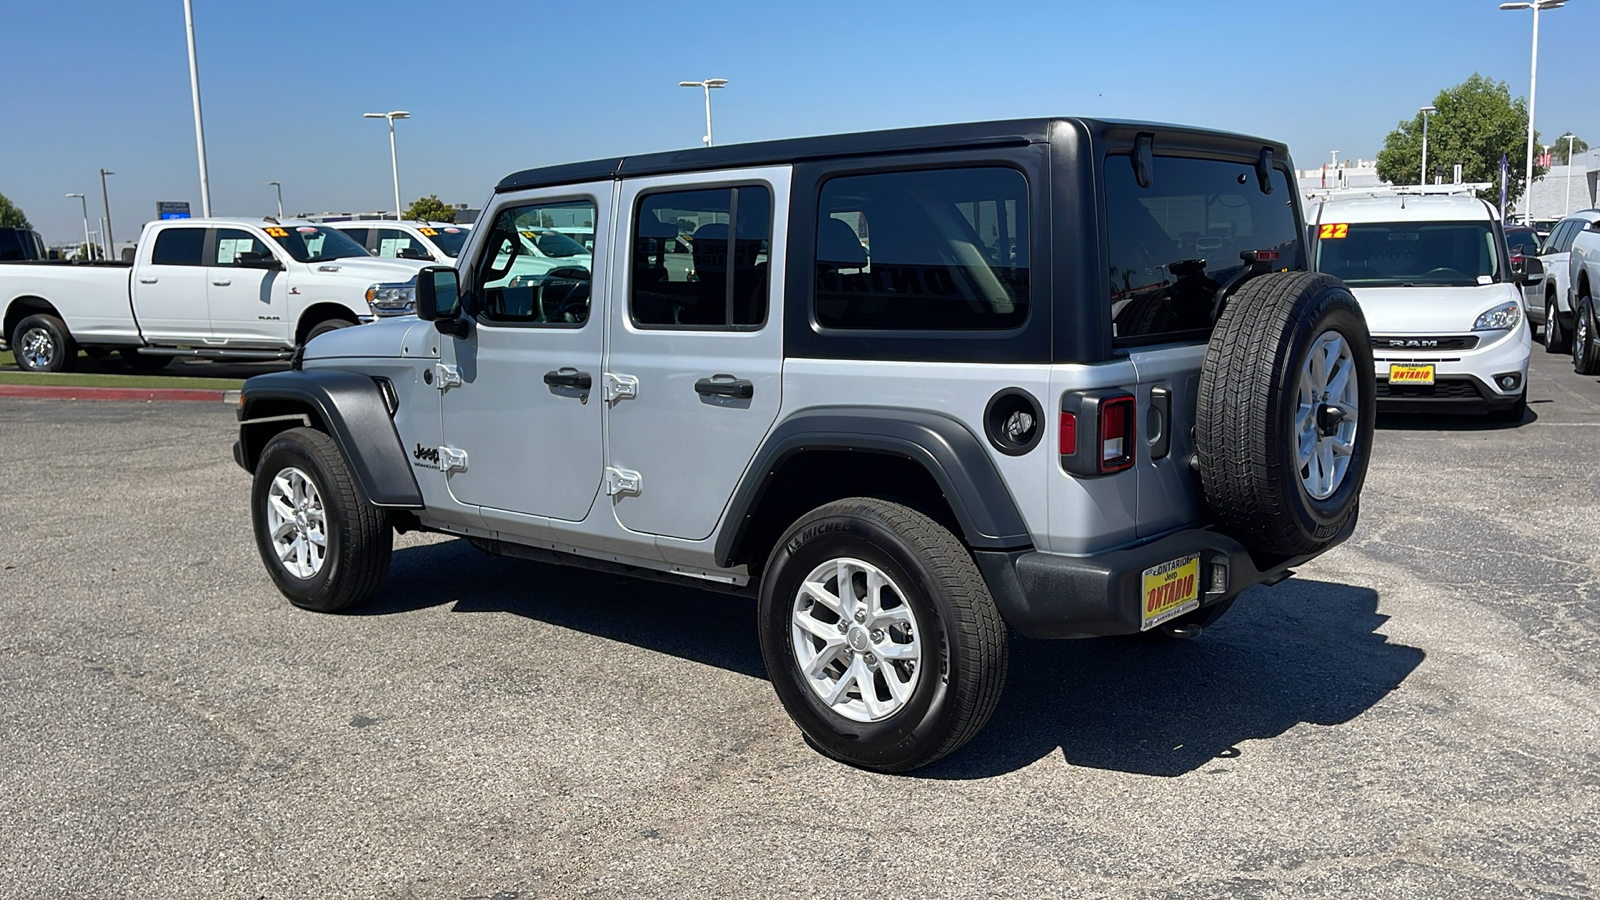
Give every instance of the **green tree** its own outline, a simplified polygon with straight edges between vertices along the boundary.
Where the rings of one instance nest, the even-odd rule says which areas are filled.
[[[453,223],[456,218],[456,210],[442,201],[435,195],[431,194],[427,197],[418,199],[404,212],[402,218],[408,220],[418,219],[428,221]]]
[[[1525,98],[1512,98],[1508,85],[1476,73],[1461,84],[1441,90],[1432,103],[1438,111],[1430,116],[1428,131],[1429,183],[1436,172],[1449,182],[1455,164],[1462,164],[1465,182],[1490,182],[1492,186],[1478,194],[1491,203],[1499,202],[1499,166],[1503,154],[1508,160],[1507,206],[1526,193],[1524,182],[1528,120]],[[1384,180],[1401,186],[1420,183],[1423,118],[1420,112],[1409,121],[1400,121],[1387,137],[1377,159],[1378,173]],[[1535,165],[1534,179],[1541,177],[1549,168]]]
[[[0,226],[7,227],[32,228],[23,211],[2,194],[0,194]]]
[[[1568,132],[1555,139],[1555,143],[1551,148],[1553,164],[1567,165],[1569,161],[1568,155],[1569,151]],[[1581,153],[1590,149],[1588,144],[1582,138],[1576,138],[1571,143],[1572,152]]]

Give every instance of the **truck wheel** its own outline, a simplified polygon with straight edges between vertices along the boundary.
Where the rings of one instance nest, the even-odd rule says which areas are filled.
[[[1318,552],[1336,538],[1354,518],[1367,469],[1376,414],[1374,365],[1368,328],[1354,297],[1341,281],[1327,274],[1278,272],[1248,281],[1230,300],[1212,333],[1201,375],[1196,420],[1199,471],[1205,496],[1220,526],[1251,549],[1271,554],[1296,555]]]
[[[158,371],[167,367],[176,357],[143,353],[136,349],[126,348],[118,352],[125,364],[136,371],[147,372]]]
[[[252,518],[258,549],[272,579],[284,595],[297,606],[321,612],[338,612],[370,598],[386,580],[392,549],[393,533],[385,512],[368,505],[360,495],[349,468],[333,439],[317,430],[301,427],[281,432],[266,445],[255,472],[252,493]]]
[[[1561,327],[1555,298],[1553,294],[1547,296],[1545,306],[1545,333],[1544,342],[1546,353],[1560,353],[1567,352],[1569,348],[1568,339]]]
[[[32,372],[67,372],[75,365],[77,350],[64,323],[57,317],[47,314],[37,314],[26,317],[19,322],[11,337],[11,346],[16,363],[21,370]]]
[[[760,641],[767,670],[782,704],[807,737],[823,752],[849,764],[887,772],[905,771],[926,765],[958,749],[983,727],[999,702],[1007,667],[1006,631],[993,600],[967,549],[947,530],[923,514],[901,505],[870,498],[848,498],[816,508],[787,529],[768,561],[760,598]]]
[[[314,325],[307,333],[304,343],[308,344],[317,337],[329,332],[356,325],[357,323],[343,319],[328,319]]]
[[[1595,314],[1592,298],[1586,293],[1581,295],[1575,320],[1572,351],[1574,369],[1578,374],[1587,375],[1600,374],[1600,335],[1596,335]]]

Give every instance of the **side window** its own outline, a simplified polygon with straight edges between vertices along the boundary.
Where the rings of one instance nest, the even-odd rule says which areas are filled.
[[[1147,339],[1210,331],[1216,289],[1244,265],[1240,254],[1249,251],[1277,251],[1276,269],[1304,270],[1303,237],[1295,222],[1292,187],[1284,170],[1273,169],[1271,195],[1259,190],[1254,163],[1155,156],[1150,187],[1138,185],[1130,156],[1121,153],[1104,159],[1109,303],[1116,340]]]
[[[370,230],[365,228],[348,228],[344,229],[337,229],[354,241],[364,247],[370,247],[369,242]]]
[[[377,235],[376,256],[386,258],[414,259],[419,260],[431,258],[431,255],[421,239],[401,230],[395,229],[376,229]]]
[[[686,326],[704,330],[758,326],[766,321],[770,283],[769,258],[772,229],[772,196],[766,186],[739,187],[646,194],[639,202],[632,238],[630,314],[635,324],[644,327]]]
[[[1015,169],[995,167],[902,172],[836,177],[822,186],[816,240],[814,313],[818,325],[842,329],[932,330],[1011,329],[1027,321],[1029,298],[1029,216],[1026,177]]]
[[[584,200],[508,207],[497,212],[476,269],[480,297],[475,312],[487,321],[514,324],[577,327],[588,321],[591,303],[592,254],[580,247],[559,256],[540,250],[539,233],[555,226],[584,226],[594,229],[597,208],[592,201]]]
[[[262,258],[270,253],[264,243],[244,230],[222,228],[215,231],[215,266],[237,266],[239,257],[246,255]]]
[[[157,236],[152,252],[151,264],[158,265],[197,266],[202,265],[202,253],[204,242],[205,228],[175,228],[163,229]]]
[[[1548,252],[1557,253],[1564,253],[1569,252],[1580,225],[1578,222],[1569,220],[1559,224],[1556,232],[1553,236],[1553,248]]]

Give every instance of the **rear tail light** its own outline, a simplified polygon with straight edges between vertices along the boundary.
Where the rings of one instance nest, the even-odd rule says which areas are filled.
[[[1099,404],[1100,432],[1098,468],[1100,472],[1109,474],[1130,468],[1133,464],[1135,423],[1135,403],[1133,397],[1125,395],[1105,400]]]

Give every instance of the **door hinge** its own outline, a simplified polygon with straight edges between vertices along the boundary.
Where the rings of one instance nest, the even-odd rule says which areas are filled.
[[[611,402],[626,398],[636,398],[639,382],[637,376],[608,373],[603,373],[603,394],[605,402]]]
[[[640,472],[612,467],[607,467],[605,473],[606,495],[611,496],[622,494],[640,494],[642,485],[642,477]]]
[[[458,387],[464,384],[458,367],[440,363],[434,365],[436,377],[435,385],[439,390],[444,391],[451,387]]]
[[[457,470],[466,470],[468,457],[465,451],[449,447],[441,446],[439,450],[439,462],[441,470],[447,472]]]

